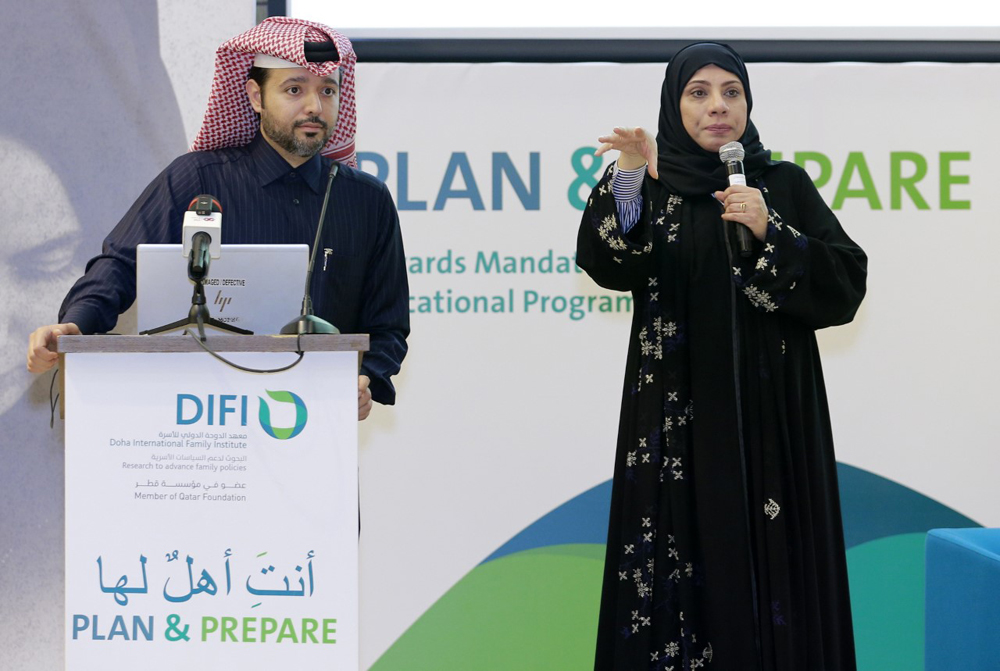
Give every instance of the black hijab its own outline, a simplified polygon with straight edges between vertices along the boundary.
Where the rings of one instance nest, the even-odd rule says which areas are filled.
[[[764,149],[757,130],[750,119],[752,97],[747,70],[741,57],[728,45],[708,42],[690,44],[677,52],[668,64],[662,89],[657,141],[659,180],[665,184],[670,192],[685,195],[703,194],[726,189],[728,185],[726,170],[717,153],[710,152],[700,147],[689,135],[683,125],[679,105],[683,89],[696,72],[707,65],[715,65],[737,76],[743,84],[747,105],[747,125],[740,141],[745,150],[744,167],[748,180],[758,178],[768,166],[774,164],[770,159],[770,151]]]

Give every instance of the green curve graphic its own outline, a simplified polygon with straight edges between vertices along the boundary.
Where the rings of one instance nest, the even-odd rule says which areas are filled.
[[[924,667],[924,628],[925,550],[926,532],[896,535],[868,542],[848,550],[847,555],[858,671],[921,671]]]
[[[558,507],[521,531],[465,576],[421,616],[373,665],[370,671],[493,671],[526,670],[591,671],[604,555],[603,534],[596,531],[606,529],[610,482],[605,482]],[[979,524],[942,504],[891,480],[839,463],[858,671],[919,671],[924,665],[925,530],[940,527],[973,527]]]
[[[300,396],[288,391],[275,391],[265,390],[269,397],[275,401],[294,405],[296,413],[295,424],[291,427],[273,427],[271,423],[269,404],[259,396],[259,411],[258,416],[261,426],[268,435],[279,440],[288,440],[297,436],[304,428],[308,419],[308,411]]]
[[[550,546],[512,554],[476,567],[443,596],[414,623],[372,667],[369,671],[592,671],[593,657],[605,549],[603,545],[578,544]]]
[[[591,671],[605,546],[594,544],[551,545],[511,554],[479,566],[464,577],[413,624],[372,667],[369,671],[553,671]],[[923,668],[924,533],[910,533],[871,541],[850,549],[847,553],[859,671],[916,671]]]

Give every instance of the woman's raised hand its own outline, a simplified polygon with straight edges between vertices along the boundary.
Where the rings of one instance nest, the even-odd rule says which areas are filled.
[[[640,127],[631,128],[625,127],[615,127],[611,134],[599,137],[598,141],[602,143],[594,155],[600,156],[612,149],[621,152],[617,163],[622,170],[632,170],[646,165],[648,172],[653,179],[658,179],[657,164],[657,151],[655,137]]]

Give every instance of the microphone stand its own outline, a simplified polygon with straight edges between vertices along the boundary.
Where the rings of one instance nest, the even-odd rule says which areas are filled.
[[[331,167],[311,255],[307,271],[304,295],[300,316],[285,325],[279,332],[284,335],[323,334],[339,334],[340,330],[332,324],[314,315],[314,311],[311,296],[311,283],[318,250],[321,244],[322,234],[326,219],[326,214],[334,179],[338,171],[339,166],[335,161]]]

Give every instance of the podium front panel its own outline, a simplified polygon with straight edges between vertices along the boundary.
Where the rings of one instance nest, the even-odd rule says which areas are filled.
[[[208,669],[212,663],[243,669],[303,668],[358,669],[357,352],[308,352],[300,364],[288,371],[272,374],[241,372],[202,353],[78,353],[66,355],[64,389],[66,410],[66,669]],[[295,359],[293,353],[226,353],[242,366],[270,370]]]

